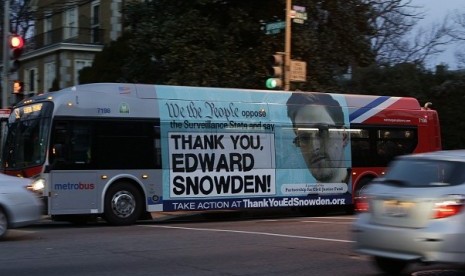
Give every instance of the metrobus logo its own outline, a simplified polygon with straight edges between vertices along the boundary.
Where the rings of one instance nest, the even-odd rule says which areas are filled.
[[[85,183],[81,182],[77,183],[73,183],[67,182],[69,183],[58,183],[54,184],[54,189],[57,190],[92,190],[95,188],[95,184],[93,183]]]

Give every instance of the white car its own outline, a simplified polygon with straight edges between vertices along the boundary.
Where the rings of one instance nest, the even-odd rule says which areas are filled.
[[[42,214],[43,206],[42,202],[35,193],[28,189],[33,180],[0,174],[0,239],[4,237],[9,229],[21,227],[33,224],[40,220]]]
[[[465,150],[453,150],[401,156],[391,163],[385,176],[370,183],[364,195],[367,201],[368,211],[359,214],[353,226],[353,230],[355,241],[355,250],[359,253],[372,256],[379,269],[390,274],[397,274],[402,272],[410,262],[465,264]]]

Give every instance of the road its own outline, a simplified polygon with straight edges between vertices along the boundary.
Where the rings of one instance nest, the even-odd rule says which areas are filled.
[[[97,275],[101,276],[110,275],[221,275],[381,275],[372,265],[368,257],[360,256],[353,252],[350,228],[355,216],[306,217],[289,215],[274,217],[267,216],[241,217],[227,213],[218,213],[208,217],[197,215],[193,217],[178,217],[174,220],[158,217],[155,221],[141,222],[136,225],[124,227],[113,227],[101,222],[80,226],[46,220],[27,228],[12,230],[6,239],[0,242],[0,275]],[[411,276],[412,272],[432,268],[415,267],[406,274]]]

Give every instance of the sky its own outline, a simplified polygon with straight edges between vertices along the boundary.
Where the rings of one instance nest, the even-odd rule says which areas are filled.
[[[425,13],[425,18],[418,22],[419,26],[424,27],[429,26],[434,23],[441,23],[447,14],[451,14],[455,11],[465,13],[465,0],[412,0],[411,4],[415,6],[423,6],[421,11]],[[454,54],[460,46],[459,44],[451,44],[446,47],[446,51],[443,53],[430,59],[426,67],[434,68],[435,65],[439,64],[444,63],[448,65],[450,69],[457,69],[458,65],[454,56]],[[463,49],[465,45],[461,44]]]

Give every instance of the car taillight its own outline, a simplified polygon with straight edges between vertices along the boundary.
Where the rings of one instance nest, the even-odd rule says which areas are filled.
[[[447,217],[453,216],[461,212],[465,204],[465,196],[461,195],[451,195],[447,197],[442,201],[438,202],[435,203],[434,210],[434,219],[446,218]]]
[[[357,212],[368,212],[369,210],[369,201],[367,196],[359,196],[354,198],[354,210]]]

